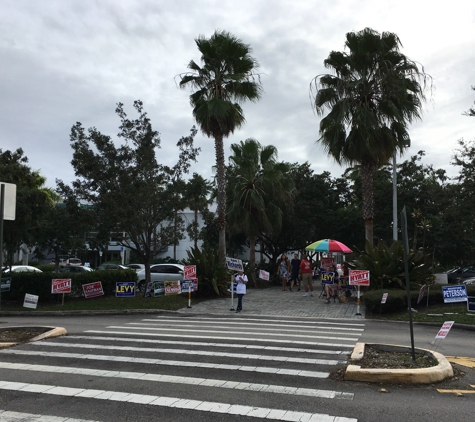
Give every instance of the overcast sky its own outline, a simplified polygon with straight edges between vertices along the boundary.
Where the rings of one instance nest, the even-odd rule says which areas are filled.
[[[260,102],[243,105],[247,123],[225,141],[225,154],[229,156],[230,144],[252,137],[264,145],[272,144],[278,148],[280,160],[303,163],[308,160],[317,174],[328,170],[337,178],[344,170],[325,155],[317,144],[319,119],[312,110],[309,97],[309,84],[315,76],[326,72],[322,63],[331,50],[343,50],[346,33],[367,27],[396,33],[402,41],[404,54],[423,65],[426,72],[433,77],[435,89],[429,102],[425,104],[423,120],[410,127],[412,145],[404,159],[423,149],[426,153],[425,162],[455,175],[455,168],[449,164],[459,139],[475,140],[475,119],[461,115],[475,102],[475,92],[469,88],[475,84],[475,2],[471,0],[453,0],[449,2],[429,2],[425,0],[173,0],[0,0],[0,150],[14,150],[22,146],[31,167],[47,178],[47,186],[56,187],[56,178],[69,182],[75,178],[70,162],[72,155],[69,138],[71,126],[79,121],[87,128],[94,126],[103,133],[116,137],[119,121],[115,113],[116,103],[123,102],[130,117],[134,117],[133,100],[141,99],[154,127],[161,134],[162,148],[159,152],[159,162],[174,164],[177,158],[176,141],[188,133],[194,123],[189,102],[190,91],[178,89],[176,76],[184,72],[191,58],[198,62],[200,57],[194,41],[198,35],[211,36],[216,29],[225,29],[252,47],[254,57],[258,60],[264,92]],[[195,138],[202,151],[192,170],[210,179],[215,161],[213,141],[200,134]]]

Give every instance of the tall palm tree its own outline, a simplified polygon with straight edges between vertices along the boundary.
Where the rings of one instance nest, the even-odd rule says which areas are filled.
[[[289,176],[290,166],[285,163],[277,162],[277,150],[273,145],[263,146],[255,139],[247,139],[246,141],[231,145],[232,155],[230,156],[229,181],[228,216],[231,230],[237,233],[243,233],[249,238],[250,246],[250,275],[254,279],[255,271],[255,252],[256,240],[259,235],[265,233],[274,233],[280,231],[282,220],[282,207],[286,200],[290,199],[294,189],[292,180]]]
[[[189,72],[181,76],[180,87],[190,86],[194,91],[190,97],[190,102],[193,108],[193,116],[205,135],[214,138],[215,144],[216,164],[217,172],[216,176],[218,193],[217,200],[218,227],[219,233],[219,260],[225,266],[226,246],[226,189],[224,148],[223,139],[228,136],[243,125],[245,120],[241,104],[246,100],[257,101],[261,94],[261,86],[259,78],[255,72],[258,67],[258,63],[250,54],[252,50],[249,45],[225,31],[217,31],[208,39],[200,35],[195,41],[201,56],[201,67],[192,60],[188,65]]]
[[[323,74],[316,77],[311,84],[311,93],[314,97],[314,104],[317,114],[323,115],[326,108],[330,110],[320,123],[320,142],[328,154],[334,158],[338,164],[360,165],[363,193],[363,214],[366,240],[373,244],[373,171],[385,164],[397,152],[402,153],[410,144],[408,124],[421,117],[421,109],[425,96],[426,83],[430,77],[425,73],[423,68],[400,52],[401,43],[396,34],[387,32],[381,33],[366,27],[363,31],[346,33],[345,47],[348,51],[340,52],[332,51],[324,62],[325,67],[332,70],[332,74]]]

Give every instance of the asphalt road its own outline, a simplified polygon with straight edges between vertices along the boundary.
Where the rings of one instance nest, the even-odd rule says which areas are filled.
[[[371,421],[468,421],[473,419],[475,394],[440,393],[438,389],[470,389],[475,382],[472,369],[461,379],[435,385],[423,386],[378,385],[366,383],[343,382],[328,375],[343,365],[356,341],[411,345],[408,324],[365,320],[277,317],[236,314],[217,315],[164,313],[160,315],[127,315],[48,317],[0,317],[0,327],[20,325],[44,325],[66,327],[68,336],[14,347],[0,352],[0,409],[15,413],[0,413],[0,420],[37,420],[41,416],[43,421],[79,419],[91,421],[173,421],[186,419],[196,421],[240,421],[263,420],[268,411],[266,420]],[[475,356],[474,332],[453,328],[445,340],[434,343],[439,326],[414,325],[415,345],[450,355]],[[247,417],[235,413],[248,411],[247,405],[254,409]]]

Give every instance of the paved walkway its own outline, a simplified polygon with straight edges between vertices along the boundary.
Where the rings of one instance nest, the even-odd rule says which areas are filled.
[[[274,286],[264,289],[248,289],[248,293],[243,297],[243,308],[242,315],[251,315],[274,316],[324,318],[339,319],[364,319],[365,310],[363,305],[359,306],[361,315],[357,315],[357,306],[355,297],[350,298],[349,302],[345,304],[334,302],[332,298],[330,303],[326,304],[324,299],[319,297],[321,291],[321,287],[315,283],[314,288],[314,296],[303,297],[303,291],[282,291],[280,286]],[[191,303],[192,308],[184,308],[177,311],[184,314],[211,314],[228,315],[232,313],[231,308],[232,306],[231,297],[207,300],[200,303]],[[237,297],[234,297],[234,310],[237,306]]]

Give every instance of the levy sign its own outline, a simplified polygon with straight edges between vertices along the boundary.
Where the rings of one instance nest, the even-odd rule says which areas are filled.
[[[135,297],[135,290],[136,286],[135,282],[116,282],[116,286],[115,295],[117,297]]]
[[[468,300],[466,286],[464,285],[453,285],[451,286],[442,286],[442,290],[444,301],[444,303],[462,302]]]

